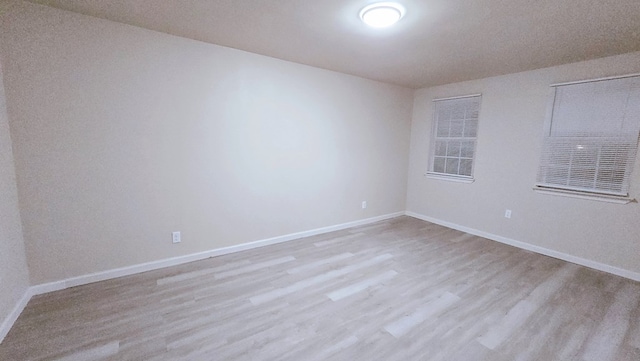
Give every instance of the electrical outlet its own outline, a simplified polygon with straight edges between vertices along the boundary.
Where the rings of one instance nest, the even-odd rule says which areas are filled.
[[[367,203],[366,201],[362,201],[362,206],[361,204],[362,209],[366,209],[367,207]]]
[[[509,218],[510,220],[511,216],[512,211],[508,209],[505,212],[505,213],[504,217],[507,218]]]
[[[178,230],[177,232],[172,232],[172,241],[175,245],[175,243],[180,243],[181,241],[181,234]]]

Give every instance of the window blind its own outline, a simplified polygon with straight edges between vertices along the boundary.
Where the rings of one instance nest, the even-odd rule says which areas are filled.
[[[564,189],[584,192],[623,196],[628,195],[629,180],[636,157],[640,127],[640,76],[630,77],[562,85],[555,87],[551,117],[546,129],[537,183],[539,187]]]

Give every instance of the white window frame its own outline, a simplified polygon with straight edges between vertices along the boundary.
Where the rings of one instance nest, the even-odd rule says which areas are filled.
[[[627,75],[555,84],[551,85],[550,99],[544,126],[544,135],[541,158],[538,173],[534,190],[540,193],[624,204],[634,201],[628,194],[634,165],[637,161],[637,148],[640,134],[637,132],[633,134],[621,130],[619,134],[597,135],[590,134],[554,136],[552,132],[556,99],[558,88],[588,83],[604,82],[628,78],[640,78],[640,73]],[[565,143],[569,144],[577,138],[576,149],[568,150],[564,156],[571,159],[586,146],[581,143],[592,143],[592,151],[597,152],[597,159],[593,167],[594,186],[590,187],[584,187],[545,182],[548,170],[545,166],[550,167],[550,162],[547,158],[551,156],[551,150],[546,147],[553,147],[554,142],[561,144]],[[617,172],[624,171],[625,175],[621,181],[621,188],[619,192],[614,190],[598,189],[596,183],[598,179],[601,153],[605,153],[605,147],[631,147],[632,151],[627,151],[623,169],[615,168]],[[567,177],[567,184],[571,181],[570,173]]]
[[[476,159],[476,154],[479,123],[479,117],[482,98],[480,94],[472,94],[468,95],[443,98],[437,98],[432,100],[433,107],[432,116],[432,126],[430,140],[430,146],[428,170],[425,175],[429,178],[439,179],[464,183],[472,183],[474,180],[474,175]],[[478,107],[478,117],[476,121],[475,137],[438,137],[437,131],[439,119],[438,114],[438,106],[439,102],[453,101],[465,99],[473,100],[477,97]],[[436,145],[439,140],[458,140],[466,142],[473,142],[472,157],[462,157],[461,153],[456,157],[449,158],[457,158],[459,161],[463,159],[471,161],[471,168],[470,175],[453,174],[444,172],[439,172],[434,170],[434,165],[436,158],[443,158],[436,154]],[[458,164],[458,172],[460,171]]]

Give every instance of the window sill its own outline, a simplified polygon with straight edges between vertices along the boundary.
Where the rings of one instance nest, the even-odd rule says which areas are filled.
[[[627,204],[633,202],[638,202],[634,199],[629,197],[611,195],[590,193],[570,190],[567,190],[534,186],[533,190],[538,193],[559,196],[582,199],[598,201],[610,203],[621,204]]]
[[[476,180],[472,177],[461,176],[451,175],[447,175],[439,173],[426,172],[425,177],[429,178],[449,181],[453,182],[464,183],[472,183]]]

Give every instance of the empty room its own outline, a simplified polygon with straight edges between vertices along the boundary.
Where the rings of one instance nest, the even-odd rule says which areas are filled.
[[[399,0],[395,1],[223,0],[0,0],[0,360],[257,360],[640,361],[640,13],[639,0]]]

